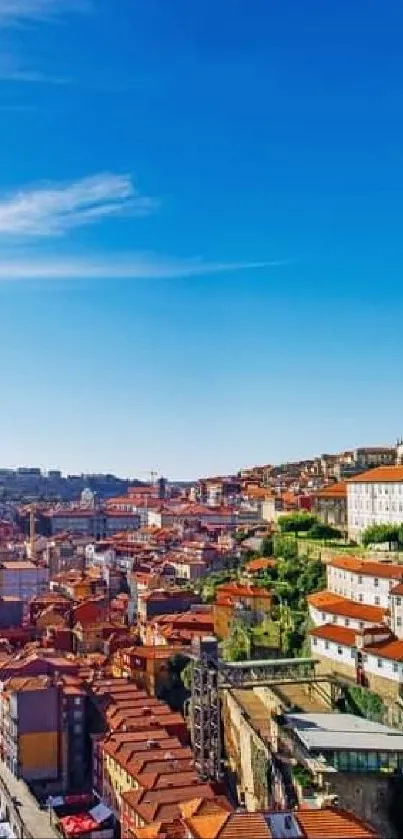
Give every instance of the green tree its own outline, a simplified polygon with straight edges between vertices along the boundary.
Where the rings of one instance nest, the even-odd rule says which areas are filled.
[[[273,540],[269,537],[265,537],[262,542],[261,549],[261,554],[262,556],[267,558],[272,556],[273,554]]]
[[[374,524],[365,529],[362,535],[362,543],[366,546],[373,544],[379,544],[388,543],[390,551],[392,548],[392,544],[399,545],[399,538],[402,529],[402,525],[382,524]]]
[[[317,523],[317,517],[309,513],[301,512],[285,515],[280,517],[278,522],[282,533],[293,533],[297,534],[300,532],[307,532]]]
[[[329,525],[318,522],[309,529],[308,534],[308,538],[315,539],[340,539],[342,535],[339,530]]]
[[[298,546],[296,540],[289,535],[279,536],[276,535],[274,538],[274,548],[275,556],[280,557],[286,559],[290,559],[297,556],[298,552]]]
[[[243,621],[239,619],[235,619],[232,624],[230,634],[223,644],[223,649],[224,659],[228,661],[241,661],[251,658],[252,646],[253,641],[251,628]]]
[[[191,687],[192,677],[192,662],[188,662],[181,672],[180,676],[184,686],[187,691],[190,691]]]

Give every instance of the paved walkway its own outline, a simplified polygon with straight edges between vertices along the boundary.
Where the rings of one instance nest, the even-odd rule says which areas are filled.
[[[11,815],[9,819],[17,836],[26,839],[54,839],[59,836],[55,829],[50,823],[48,812],[40,809],[36,800],[32,795],[24,782],[15,778],[4,762],[0,760],[0,792],[1,810],[6,812],[6,807]]]

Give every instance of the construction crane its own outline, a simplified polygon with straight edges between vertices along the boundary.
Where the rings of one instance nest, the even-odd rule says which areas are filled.
[[[154,470],[143,470],[138,474],[141,474],[146,475],[150,477],[150,482],[151,486],[154,486],[155,482],[158,477],[158,472]]]

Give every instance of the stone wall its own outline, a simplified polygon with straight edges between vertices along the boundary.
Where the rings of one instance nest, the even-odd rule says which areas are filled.
[[[382,716],[382,722],[392,727],[403,728],[403,703],[399,693],[399,683],[372,674],[368,674],[368,683],[366,687],[381,698],[384,704],[384,712]],[[334,674],[349,682],[352,686],[356,686],[353,669],[341,663],[332,662],[330,659],[316,655],[318,661],[317,670],[318,673]]]
[[[238,703],[227,689],[223,692],[222,703],[222,708],[224,727],[224,744],[230,772],[234,779],[239,800],[243,799],[248,812],[268,808],[268,762],[269,756],[267,746],[251,726]]]
[[[400,839],[399,834],[390,819],[389,813],[391,794],[391,779],[377,774],[373,776],[353,773],[339,773],[331,776],[331,793],[337,794],[339,798],[339,806],[354,813],[378,831],[380,836],[390,839]]]

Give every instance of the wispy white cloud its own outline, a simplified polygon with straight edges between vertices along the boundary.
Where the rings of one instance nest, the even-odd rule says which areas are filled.
[[[92,0],[0,0],[0,30],[20,28],[58,21],[69,13],[86,13],[92,9]],[[19,51],[6,40],[6,51],[3,37],[2,51],[0,57],[0,81],[13,83],[58,84],[67,84],[72,80],[60,75],[41,71],[27,67]]]
[[[163,257],[153,254],[134,254],[125,256],[114,255],[72,259],[49,256],[18,259],[0,256],[0,281],[47,280],[78,280],[121,279],[136,280],[169,279],[203,276],[248,270],[279,267],[285,263],[281,261],[261,262],[216,262],[204,260],[200,258],[190,259],[182,259]]]
[[[74,228],[90,224],[108,216],[128,213],[139,216],[149,214],[157,207],[155,199],[141,195],[136,189],[130,176],[104,173],[66,184],[46,185],[29,190],[22,190],[0,200],[0,236],[24,236],[39,237],[60,235]]]
[[[0,26],[7,26],[34,21],[41,21],[57,17],[61,14],[71,11],[73,12],[88,11],[90,4],[89,0],[0,0]]]
[[[70,83],[71,79],[27,68],[15,54],[3,51],[0,55],[0,81],[15,83],[55,84],[62,85]]]

